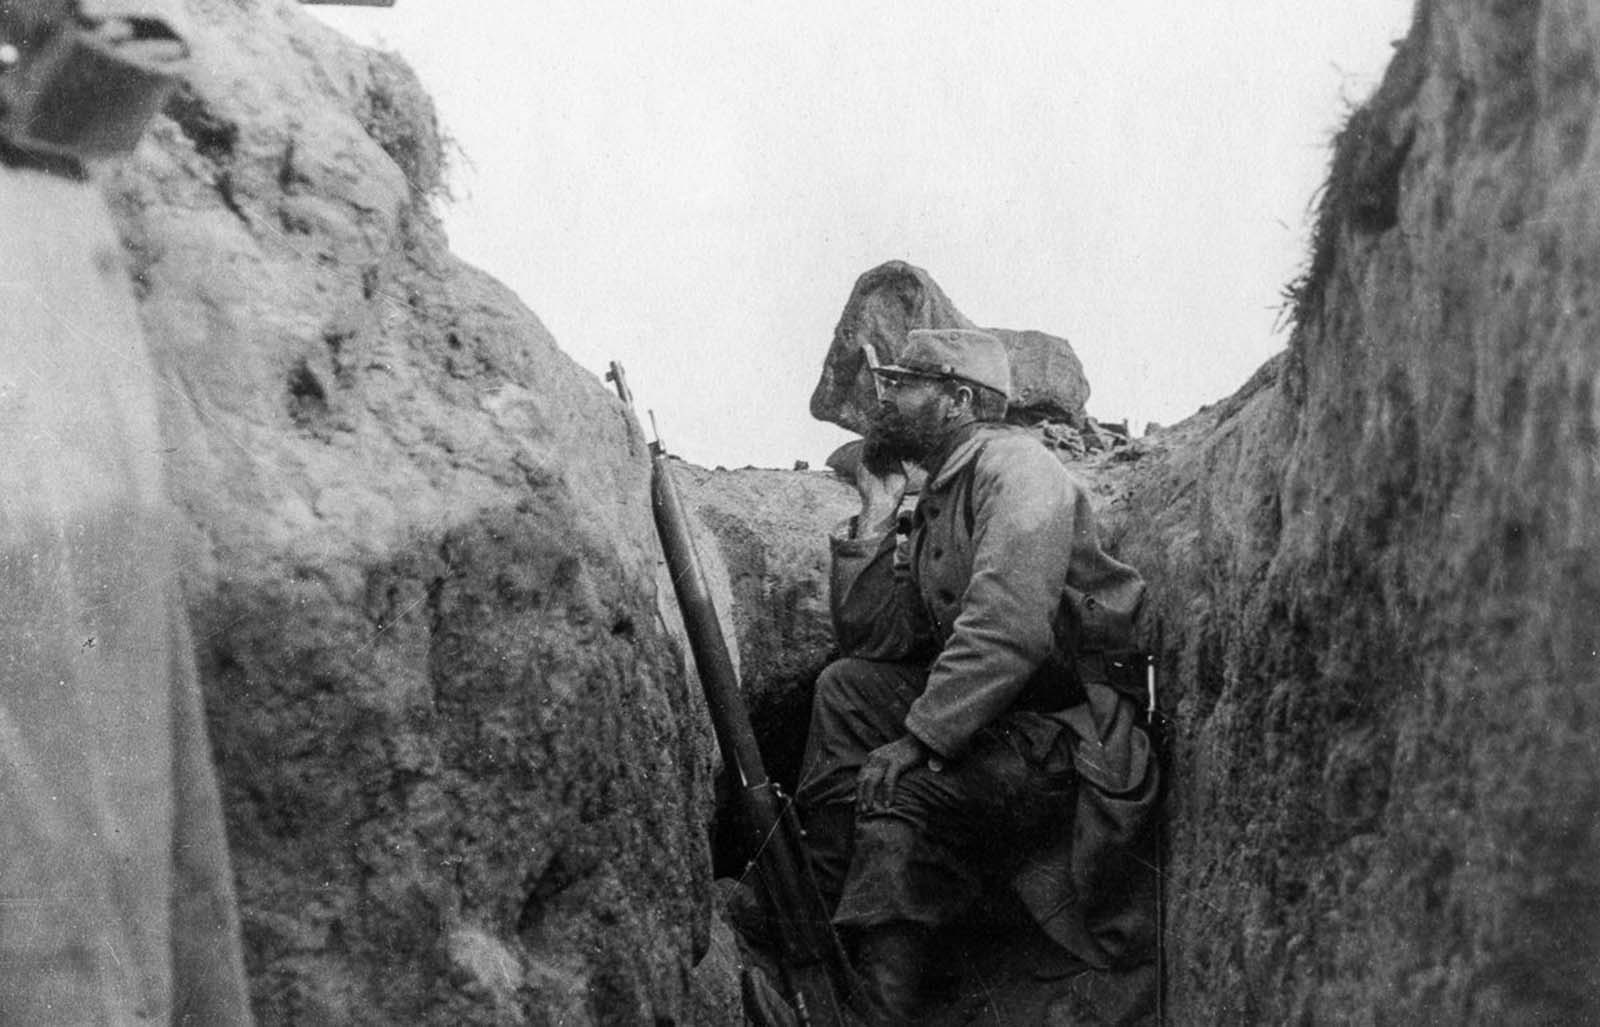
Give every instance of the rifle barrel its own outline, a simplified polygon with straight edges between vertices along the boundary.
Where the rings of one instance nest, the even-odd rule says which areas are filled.
[[[698,670],[724,762],[742,788],[758,788],[768,780],[745,708],[736,671],[696,552],[681,498],[672,479],[669,457],[662,451],[653,455],[652,496],[653,513],[693,655]]]

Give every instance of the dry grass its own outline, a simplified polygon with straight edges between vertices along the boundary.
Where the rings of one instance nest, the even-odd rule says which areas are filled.
[[[369,55],[370,78],[364,104],[357,114],[364,128],[402,170],[411,186],[414,197],[420,200],[448,198],[446,149],[447,141],[440,128],[434,106],[411,67],[397,54],[373,50]]]
[[[1432,0],[1419,0],[1408,35],[1399,45],[1381,83],[1369,100],[1353,109],[1333,139],[1329,174],[1311,201],[1316,209],[1307,260],[1301,273],[1283,289],[1284,312],[1294,330],[1312,323],[1320,312],[1325,289],[1337,263],[1340,241],[1346,229],[1369,234],[1386,231],[1398,222],[1401,175],[1416,134],[1406,114],[1421,85],[1425,70],[1424,57]]]

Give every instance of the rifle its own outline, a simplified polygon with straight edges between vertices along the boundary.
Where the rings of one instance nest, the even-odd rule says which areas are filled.
[[[786,990],[800,1023],[817,1027],[845,1027],[851,971],[802,847],[802,832],[791,803],[767,777],[736,674],[688,526],[683,504],[672,478],[667,451],[658,433],[650,445],[654,518],[727,774],[734,784],[741,837],[766,908],[776,916]],[[606,375],[631,411],[634,402],[621,365],[613,360]]]

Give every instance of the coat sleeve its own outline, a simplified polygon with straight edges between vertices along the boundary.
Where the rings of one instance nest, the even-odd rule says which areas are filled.
[[[855,539],[847,523],[831,536],[830,603],[836,641],[843,656],[890,661],[911,661],[930,658],[934,642],[933,631],[904,559],[904,538],[895,533]]]
[[[989,444],[977,458],[972,485],[972,573],[951,632],[932,667],[927,688],[909,710],[906,729],[944,757],[959,757],[976,733],[1012,707],[1033,675],[1054,652],[1053,618],[1067,578],[1076,532],[1093,528],[1086,495],[1050,453],[1036,445]]]

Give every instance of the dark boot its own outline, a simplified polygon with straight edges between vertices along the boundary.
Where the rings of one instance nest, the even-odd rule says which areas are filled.
[[[746,966],[741,972],[741,992],[743,1008],[747,1022],[755,1027],[802,1027],[802,1022],[794,1010],[773,985],[765,973],[757,968]]]
[[[863,1010],[872,1024],[895,1025],[915,1023],[922,1004],[928,945],[928,930],[919,924],[897,923],[870,928],[862,935],[858,949],[858,966],[865,988],[867,1001]]]
[[[854,849],[855,811],[853,804],[831,803],[816,807],[801,808],[799,812],[804,834],[804,845],[814,879],[830,913],[837,907]]]

